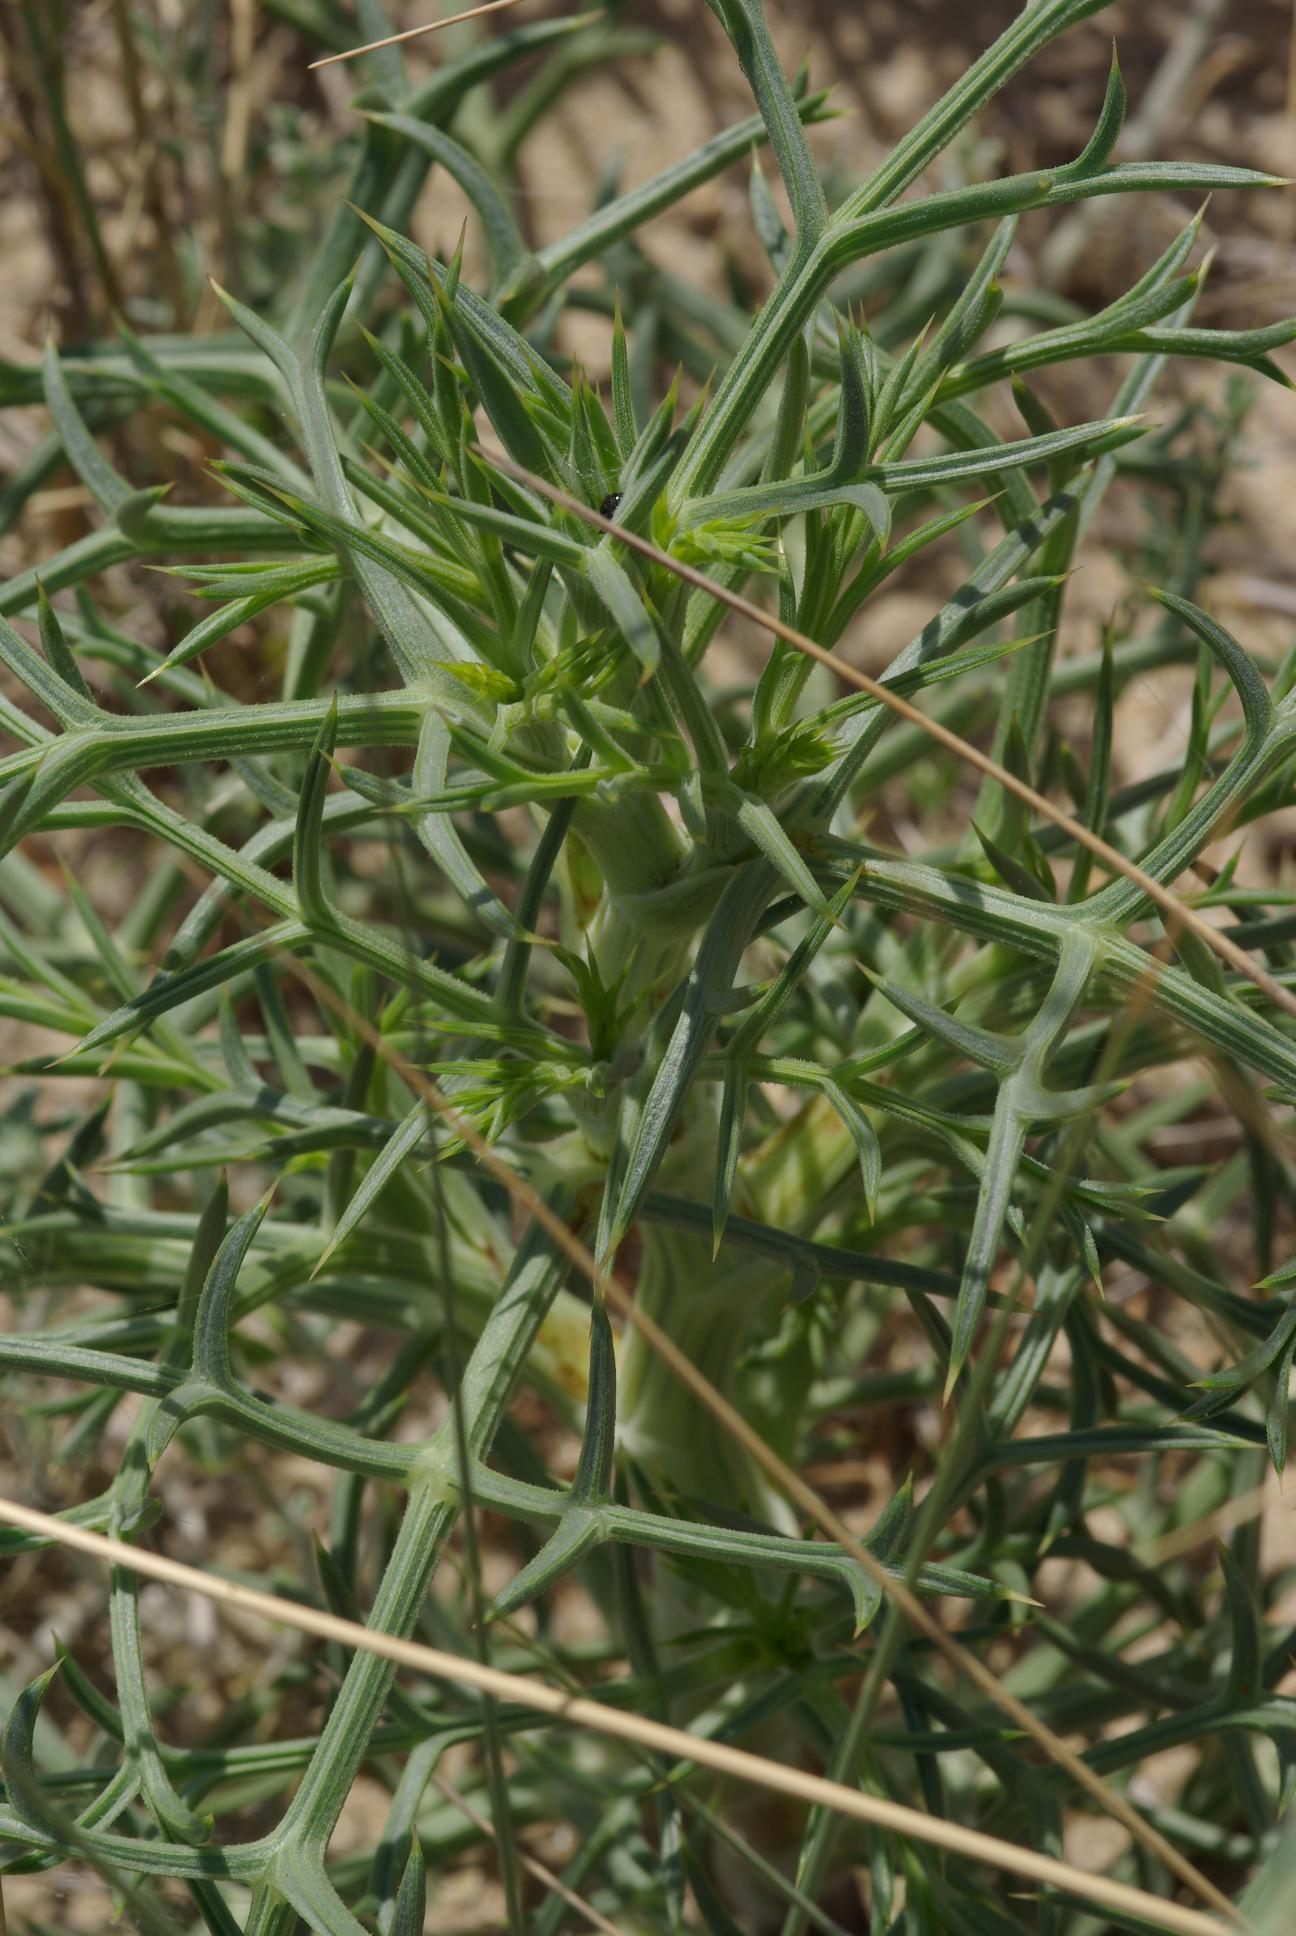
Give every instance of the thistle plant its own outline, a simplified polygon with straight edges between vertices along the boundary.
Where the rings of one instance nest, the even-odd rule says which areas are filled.
[[[1126,102],[1118,62],[1084,152],[1046,173],[964,180],[959,136],[1000,87],[1103,0],[1033,0],[867,179],[830,204],[807,136],[833,101],[778,65],[759,0],[708,0],[754,95],[754,115],[538,248],[515,219],[511,167],[534,124],[587,62],[635,51],[624,29],[586,17],[510,27],[409,85],[398,48],[366,57],[354,178],[303,275],[271,316],[222,291],[223,331],[48,346],[40,370],[5,367],[4,401],[47,408],[50,445],[12,496],[69,467],[98,507],[88,530],[1,589],[0,1013],[66,1041],[25,1064],[0,1265],[16,1319],[0,1345],[17,1432],[65,1418],[71,1468],[103,1480],[62,1514],[128,1543],[160,1539],[159,1472],[198,1458],[236,1475],[251,1443],[329,1474],[313,1573],[284,1558],[284,1590],[394,1636],[423,1637],[739,1745],[1047,1853],[1105,1800],[1135,1826],[1109,1867],[1181,1912],[1191,1891],[1267,1914],[1296,1759],[1283,1570],[1237,1503],[1285,1466],[1296,1269],[1281,1267],[1294,1178],[1278,1120],[1296,1095],[1289,888],[1238,882],[1239,830],[1290,803],[1296,774],[1296,659],[1268,663],[1211,617],[1202,578],[1242,405],[1167,409],[1179,363],[1198,359],[1277,384],[1296,322],[1238,331],[1199,327],[1201,198],[1280,184],[1242,168],[1115,159]],[[11,1710],[0,1822],[7,1871],[90,1865],[146,1929],[412,1936],[466,1848],[498,1865],[508,1928],[711,1929],[1076,1932],[1098,1928],[1081,1890],[1006,1898],[984,1864],[816,1811],[768,1818],[685,1767],[540,1721],[527,1709],[399,1678],[389,1660],[305,1645],[212,1741],[167,1738],[135,1574],[116,1566],[106,1587],[112,1682],[65,1648]],[[1019,217],[1125,193],[1182,199],[1176,239],[1098,314],[1042,310],[1013,268]],[[747,158],[769,283],[754,315],[694,292],[639,248],[640,226]],[[1130,594],[1085,653],[1057,652],[1076,559],[1109,495],[1144,519]],[[1115,722],[1131,678],[1186,666],[1194,700],[1183,762],[1123,788],[1113,783]],[[182,425],[213,457],[210,497],[182,506],[114,461],[113,426],[126,414]],[[357,1402],[299,1409],[276,1384],[285,1366],[331,1364],[354,1323],[383,1341],[385,1370]],[[927,621],[875,682],[831,667],[869,636],[870,603],[902,572],[933,592]],[[139,862],[142,889],[115,918],[87,874],[54,888],[34,857],[104,828]],[[890,1491],[829,1539],[779,1473],[843,1469],[876,1452]],[[443,174],[468,197],[487,271],[427,255],[404,232]],[[119,622],[123,567],[166,572],[199,612],[164,651]],[[1058,422],[1035,379],[1079,358],[1115,374],[1101,415]],[[329,1850],[361,1771],[387,1791],[386,1824],[364,1855]],[[736,601],[771,623],[737,688],[713,668]],[[1222,1105],[1232,1132],[1225,1161],[1170,1165],[1164,1144]],[[537,1888],[523,1830],[572,1824],[562,1894]],[[569,307],[603,319],[607,365],[592,376],[562,352]],[[435,1786],[443,1753],[468,1745],[467,1818]],[[573,1644],[554,1617],[578,1584],[602,1637]],[[533,78],[494,125],[481,92],[520,62]],[[1169,1749],[1188,1750],[1173,1798],[1135,1779]],[[1031,1742],[984,1683],[992,1666],[1037,1731]],[[70,1077],[94,1085],[87,1114],[58,1100]],[[255,678],[232,636],[256,624]],[[690,1390],[657,1333],[701,1375]]]

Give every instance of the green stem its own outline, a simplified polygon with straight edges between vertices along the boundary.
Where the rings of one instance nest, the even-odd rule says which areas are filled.
[[[682,1384],[636,1329],[625,1335],[621,1356],[618,1437],[624,1450],[668,1506],[680,1499],[703,1499],[722,1510],[771,1523],[781,1532],[796,1532],[796,1522],[759,1467]],[[768,1316],[769,1303],[786,1274],[761,1263],[739,1271],[712,1262],[706,1241],[657,1226],[645,1226],[636,1302],[725,1396],[736,1398],[742,1355]],[[724,1295],[711,1288],[717,1279],[725,1282]]]
[[[516,1258],[510,1279],[469,1358],[460,1387],[461,1419],[471,1457],[482,1457],[494,1437],[515,1382],[560,1285],[563,1271],[535,1230]],[[392,1663],[369,1654],[355,1655],[321,1734],[319,1747],[274,1839],[277,1860],[293,1852],[323,1853],[382,1712],[397,1671]],[[369,1619],[377,1630],[407,1636],[413,1631],[442,1551],[460,1510],[458,1486],[449,1478],[456,1465],[455,1424],[449,1419],[425,1449],[425,1476],[413,1478],[406,1512]]]

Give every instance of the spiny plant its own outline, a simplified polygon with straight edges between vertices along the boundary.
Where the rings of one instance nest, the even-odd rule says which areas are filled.
[[[1296,1772],[1296,1702],[1280,1690],[1294,1635],[1269,1615],[1291,1582],[1245,1514],[1204,1570],[1193,1539],[1285,1462],[1296,1269],[1277,1267],[1294,1178],[1274,1117],[1296,1097],[1289,889],[1245,887],[1205,850],[1293,799],[1296,658],[1262,664],[1198,602],[1239,407],[1148,414],[1167,366],[1196,358],[1273,378],[1296,322],[1233,332],[1196,325],[1198,216],[1099,314],[1050,313],[1008,273],[1019,216],[1104,196],[1277,186],[1237,167],[1114,161],[1126,96],[1116,63],[1091,141],[1066,165],[989,182],[958,179],[959,133],[1007,80],[1103,0],[1034,0],[866,180],[830,206],[806,134],[832,107],[778,65],[759,0],[708,0],[750,83],[757,113],[538,249],[513,216],[511,158],[570,79],[610,47],[606,24],[553,20],[484,39],[412,87],[397,48],[369,56],[353,185],[275,322],[225,294],[231,334],[87,341],[2,373],[5,403],[47,406],[51,439],[12,499],[69,465],[98,507],[92,528],[3,587],[0,718],[0,1013],[66,1039],[10,1121],[2,1272],[20,1320],[0,1349],[28,1446],[65,1418],[61,1459],[110,1476],[64,1517],[139,1542],[159,1519],[158,1466],[193,1459],[238,1475],[249,1441],[332,1474],[313,1575],[283,1558],[290,1594],[600,1694],[1049,1852],[1103,1781],[1149,1818],[1108,1866],[1172,1903],[1185,1880],[1260,1915],[1281,1891],[1279,1830]],[[15,1703],[4,1741],[3,1862],[10,1872],[82,1862],[111,1880],[143,1929],[413,1936],[448,1867],[487,1839],[434,1785],[450,1746],[476,1750],[468,1787],[492,1819],[507,1927],[555,1936],[576,1911],[621,1929],[864,1928],[878,1932],[1094,1930],[1082,1893],[1005,1899],[979,1864],[821,1813],[764,1815],[678,1766],[545,1724],[526,1709],[400,1683],[388,1661],[303,1647],[206,1739],[175,1746],[159,1726],[136,1576],[109,1579],[110,1687],[68,1649]],[[757,148],[750,197],[770,283],[755,314],[695,291],[639,248],[640,226]],[[1109,493],[1145,510],[1134,566],[1159,582],[1126,598],[1091,656],[1056,654],[1075,559]],[[1121,790],[1112,784],[1116,701],[1135,674],[1191,667],[1192,717],[1183,761]],[[178,506],[113,462],[113,426],[139,413],[185,426],[213,456],[225,500]],[[876,1451],[892,1478],[862,1543],[821,1539],[773,1480],[779,1461],[839,1476]],[[802,649],[866,639],[870,602],[905,568],[933,609],[877,687],[831,681]],[[467,194],[490,265],[483,289],[402,234],[432,169]],[[354,1321],[385,1341],[385,1369],[344,1418],[296,1406],[275,1386],[287,1366],[331,1367]],[[41,843],[106,829],[150,870],[115,919],[89,877],[50,884]],[[204,614],[164,651],[120,623],[122,566],[176,573]],[[614,1339],[603,1269],[779,1457],[759,1460],[633,1325]],[[1120,371],[1100,416],[1060,425],[1030,379],[1081,357]],[[741,587],[782,629],[736,688],[711,650]],[[561,1893],[537,1894],[516,1838],[532,1822],[576,1829]],[[362,1770],[389,1796],[373,1846],[330,1857],[333,1833]],[[559,349],[570,305],[605,320],[608,381],[598,386]],[[973,802],[957,754],[887,702],[902,699],[992,754]],[[1167,1163],[1220,1099],[1237,1127],[1224,1162]],[[1045,1738],[1043,1755],[966,1669],[999,1667]],[[480,91],[523,59],[540,64],[493,137]],[[556,1618],[575,1579],[593,1602],[600,1639],[572,1641]],[[1188,1751],[1173,1800],[1135,1780],[1167,1750]],[[939,1624],[883,1611],[882,1575],[916,1590]],[[552,1233],[554,1218],[598,1260],[590,1284]],[[58,1082],[95,1083],[91,1110],[58,1109]],[[1057,1756],[1079,1734],[1089,1791]],[[581,1434],[572,1476],[561,1478],[562,1427]],[[231,637],[255,620],[254,679]],[[907,194],[943,155],[946,185]]]

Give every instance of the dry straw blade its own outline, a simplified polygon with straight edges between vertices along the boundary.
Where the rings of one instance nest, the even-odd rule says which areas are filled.
[[[504,10],[520,4],[520,0],[488,0],[485,4],[378,39],[317,60],[309,64],[310,71],[350,61],[380,50],[418,40],[450,26]]]
[[[0,1499],[0,1521],[101,1561],[212,1600],[217,1605],[270,1620],[482,1694],[524,1705],[567,1725],[600,1733],[740,1781],[996,1868],[1051,1889],[1060,1890],[1179,1936],[1221,1936],[1216,1919],[1106,1877],[1089,1874],[1069,1863],[706,1738],[554,1688],[538,1680],[375,1631],[354,1622],[237,1583],[73,1525],[6,1499]]]

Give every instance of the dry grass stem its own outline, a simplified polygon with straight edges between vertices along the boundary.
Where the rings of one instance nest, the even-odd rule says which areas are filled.
[[[379,39],[311,62],[308,66],[313,70],[353,60],[381,49],[414,41],[453,25],[494,13],[519,4],[521,0],[487,0],[486,4]]]
[[[239,1584],[0,1498],[0,1521],[139,1575],[349,1648],[371,1653],[404,1667],[495,1698],[526,1705],[567,1725],[597,1732],[713,1772],[1003,1870],[1048,1888],[1061,1890],[1179,1936],[1221,1936],[1216,1920],[1135,1888],[985,1834],[702,1737],[553,1688],[540,1681],[372,1630],[331,1614]]]

